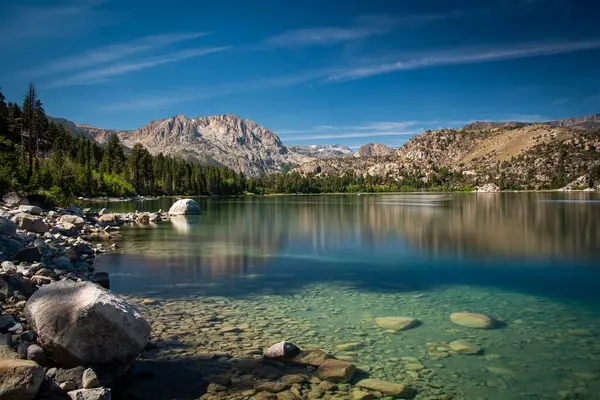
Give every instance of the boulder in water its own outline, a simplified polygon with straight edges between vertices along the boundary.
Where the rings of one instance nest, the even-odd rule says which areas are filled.
[[[110,367],[117,375],[125,371],[148,343],[151,328],[144,318],[130,305],[104,288],[90,282],[77,282],[61,281],[42,286],[28,301],[25,307],[25,316],[38,336],[38,342],[59,365],[69,368],[81,365],[92,366],[96,365]]]
[[[452,322],[458,325],[471,328],[482,329],[490,329],[494,327],[494,320],[490,317],[484,314],[476,313],[462,312],[451,313],[450,318]]]
[[[409,317],[395,317],[379,317],[374,319],[377,325],[385,329],[397,331],[406,330],[415,327],[419,323],[416,319]]]
[[[191,199],[180,199],[173,204],[169,210],[169,214],[174,215],[182,215],[195,214],[199,214],[201,211],[199,204],[195,201]]]
[[[282,359],[292,359],[300,353],[300,349],[295,345],[290,342],[282,341],[275,344],[266,350],[264,354],[265,358]]]

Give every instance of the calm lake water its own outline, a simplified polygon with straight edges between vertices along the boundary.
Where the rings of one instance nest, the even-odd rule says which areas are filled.
[[[461,399],[600,399],[600,195],[591,193],[506,193],[498,194],[408,194],[404,195],[207,198],[197,199],[203,210],[202,216],[177,217],[154,226],[123,227],[119,252],[97,258],[97,269],[110,272],[113,291],[135,298],[152,298],[155,302],[141,308],[153,324],[154,335],[187,343],[192,350],[173,350],[165,359],[190,356],[206,347],[217,352],[218,342],[205,343],[195,322],[208,309],[227,313],[230,323],[250,332],[247,345],[242,338],[235,349],[290,340],[303,347],[318,347],[352,360],[373,377],[416,385],[423,399],[446,395]],[[500,321],[496,330],[476,330],[453,325],[448,315],[462,311],[485,313]],[[373,317],[406,316],[419,319],[421,326],[394,334],[376,327]],[[168,209],[174,199],[94,205],[116,211]],[[460,338],[483,347],[484,355],[457,355],[447,351],[447,343]],[[181,334],[181,319],[164,317],[186,313],[188,334]],[[337,344],[356,343],[352,351],[339,351]]]

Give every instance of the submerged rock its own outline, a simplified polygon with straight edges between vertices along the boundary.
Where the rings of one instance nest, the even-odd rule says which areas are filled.
[[[195,201],[191,199],[180,199],[173,204],[169,210],[168,214],[175,215],[200,214],[201,210],[199,204]]]
[[[412,398],[416,394],[416,390],[414,388],[404,385],[385,381],[376,379],[363,379],[356,384],[357,387],[380,392],[386,395],[403,398]]]
[[[450,318],[452,322],[458,325],[471,328],[482,329],[490,329],[494,327],[494,320],[490,317],[484,314],[465,312],[459,312],[450,314]]]
[[[317,374],[320,379],[329,381],[333,382],[342,383],[347,382],[351,380],[357,368],[352,363],[335,359],[330,359],[325,361],[318,367]]]
[[[475,355],[482,354],[483,350],[478,346],[468,342],[464,340],[457,340],[449,343],[449,348],[457,353],[467,355]]]
[[[44,379],[44,369],[33,361],[17,359],[0,359],[0,399],[6,399],[25,400],[34,399]]]
[[[378,326],[385,329],[398,331],[405,330],[415,327],[419,323],[416,319],[408,317],[379,317],[374,319]]]
[[[66,367],[74,367],[80,365],[109,365],[114,367],[113,371],[117,374],[124,371],[132,363],[148,342],[151,327],[146,321],[133,307],[107,290],[89,282],[76,283],[65,281],[60,281],[43,286],[29,299],[25,307],[25,316],[38,336],[38,341],[51,357],[60,365]]]

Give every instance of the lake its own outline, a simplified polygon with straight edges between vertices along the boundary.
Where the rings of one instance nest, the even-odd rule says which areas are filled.
[[[198,198],[204,214],[197,216],[177,217],[156,225],[123,227],[118,252],[98,257],[95,267],[110,274],[112,289],[133,301],[153,325],[153,335],[164,343],[152,356],[168,377],[169,384],[145,383],[133,389],[137,394],[152,392],[152,398],[196,398],[201,395],[190,381],[190,375],[201,380],[212,367],[184,362],[210,354],[255,359],[262,349],[281,340],[289,340],[303,348],[320,348],[355,363],[365,375],[414,386],[419,390],[418,399],[599,399],[600,391],[600,195],[593,193],[404,194],[213,198]],[[116,212],[166,210],[176,200],[163,198],[140,202],[93,204]],[[497,320],[495,329],[472,329],[453,324],[449,314],[464,311],[483,313]],[[417,318],[420,325],[397,333],[376,326],[374,317],[399,316]],[[447,347],[454,340],[464,340],[483,348],[483,355],[458,355]],[[185,364],[184,371],[164,366]]]

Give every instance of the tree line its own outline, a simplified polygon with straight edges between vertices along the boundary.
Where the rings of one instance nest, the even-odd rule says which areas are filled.
[[[243,174],[221,166],[207,166],[161,154],[152,155],[139,143],[130,150],[121,145],[117,136],[113,135],[104,148],[92,140],[74,135],[63,127],[48,120],[34,85],[31,84],[21,103],[7,102],[0,89],[0,193],[15,190],[31,193],[41,193],[57,199],[63,199],[73,196],[91,196],[172,195],[225,195],[242,194],[246,189],[247,181]]]

